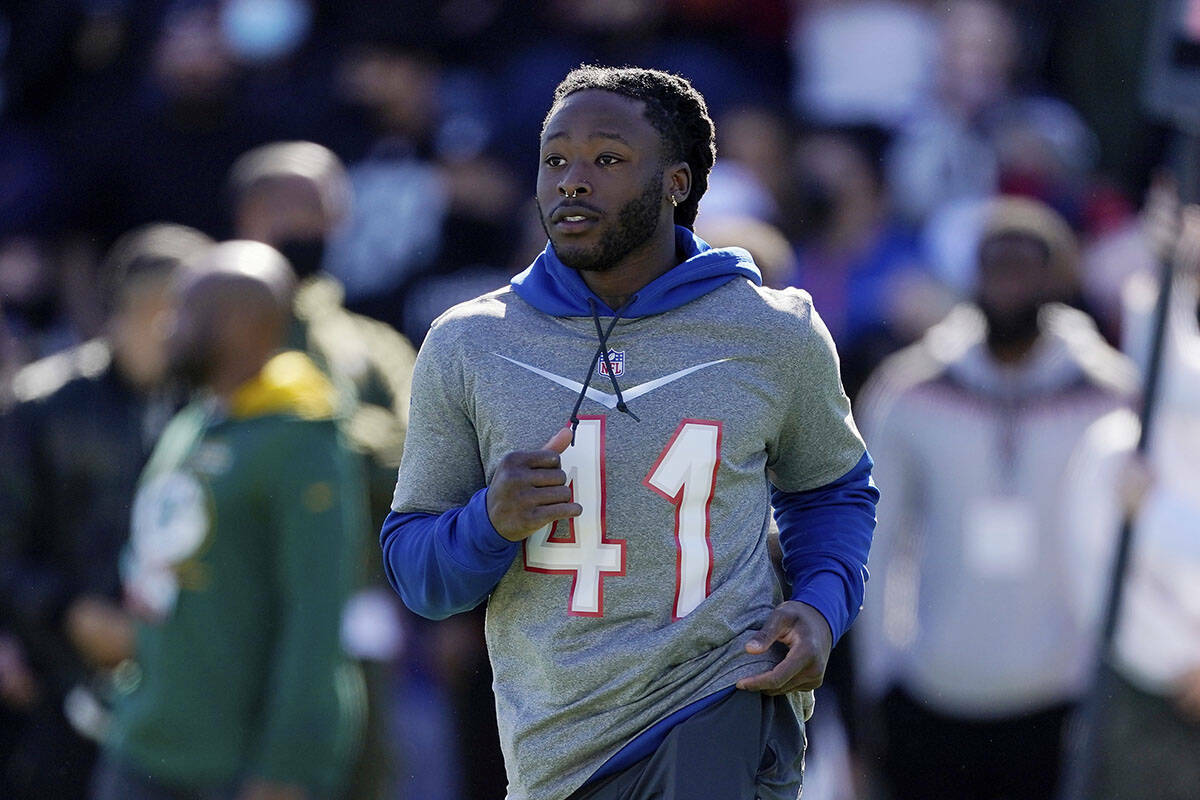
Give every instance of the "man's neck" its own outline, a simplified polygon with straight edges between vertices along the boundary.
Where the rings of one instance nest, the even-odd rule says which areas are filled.
[[[1033,350],[1038,338],[1037,335],[1033,337],[1017,341],[1005,342],[987,342],[987,349],[995,361],[1005,366],[1016,366],[1025,361]]]
[[[226,406],[242,386],[257,376],[262,370],[268,359],[260,359],[254,358],[241,363],[231,365],[227,368],[216,371],[209,381],[206,388]]]
[[[618,309],[641,289],[679,264],[679,256],[676,251],[673,228],[672,235],[669,240],[664,237],[649,242],[643,247],[630,253],[612,269],[601,271],[580,271],[580,275],[589,289],[614,310]]]

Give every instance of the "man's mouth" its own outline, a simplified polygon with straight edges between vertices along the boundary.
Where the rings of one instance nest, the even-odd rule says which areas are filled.
[[[573,204],[555,210],[551,216],[551,225],[555,230],[565,234],[582,234],[591,229],[599,220],[600,214],[592,209]]]
[[[598,219],[601,215],[598,210],[580,202],[571,202],[562,204],[552,212],[550,219],[551,224],[578,224]]]

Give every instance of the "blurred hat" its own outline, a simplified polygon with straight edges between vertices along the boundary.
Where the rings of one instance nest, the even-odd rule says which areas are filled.
[[[993,239],[1004,236],[1020,236],[1042,243],[1048,252],[1048,267],[1057,276],[1060,287],[1071,292],[1077,284],[1078,246],[1075,235],[1063,217],[1045,203],[1027,197],[1001,196],[990,203],[986,213],[980,241],[980,246]]]

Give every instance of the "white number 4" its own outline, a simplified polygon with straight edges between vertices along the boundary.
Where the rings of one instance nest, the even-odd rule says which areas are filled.
[[[605,538],[605,417],[581,417],[574,443],[560,457],[575,501],[583,507],[583,514],[569,521],[569,534],[559,533],[557,522],[536,532],[525,542],[525,568],[533,572],[573,575],[568,610],[571,615],[596,616],[603,615],[603,578],[625,574],[625,541]],[[709,594],[713,563],[709,526],[709,514],[719,461],[722,430],[720,422],[684,419],[642,483],[677,507],[675,533],[677,550],[674,618],[682,618],[696,608]]]

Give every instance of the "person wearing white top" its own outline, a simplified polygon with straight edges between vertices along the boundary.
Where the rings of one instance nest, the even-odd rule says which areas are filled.
[[[1122,607],[1106,668],[1111,671],[1099,735],[1097,767],[1090,797],[1100,800],[1187,800],[1200,792],[1200,607],[1200,439],[1200,328],[1198,324],[1197,249],[1200,245],[1200,207],[1186,211],[1182,250],[1192,250],[1181,262],[1182,274],[1175,280],[1164,343],[1159,402],[1145,459],[1133,456],[1140,431],[1138,418],[1129,410],[1116,411],[1095,423],[1074,456],[1064,511],[1077,552],[1076,589],[1081,617],[1097,624],[1111,568],[1122,513],[1128,508],[1134,515],[1133,542]],[[1124,296],[1125,351],[1145,370],[1150,348],[1156,281],[1144,275],[1131,279]],[[1148,480],[1141,492],[1134,487]]]

